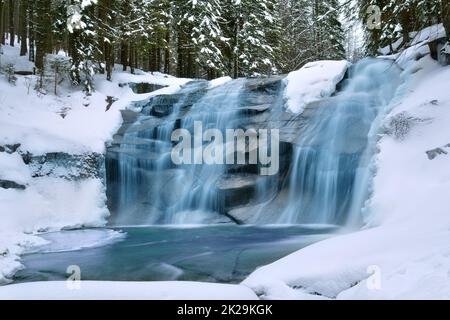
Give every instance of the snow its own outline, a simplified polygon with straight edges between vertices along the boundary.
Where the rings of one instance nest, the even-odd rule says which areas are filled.
[[[320,61],[309,63],[298,70],[290,73],[285,80],[286,84],[285,98],[287,101],[287,106],[288,110],[294,113],[299,113],[303,112],[305,106],[310,103],[332,95],[335,92],[337,84],[343,79],[347,70],[350,65],[348,61],[342,60],[344,61]]]
[[[429,53],[428,43],[446,37],[446,33],[442,23],[440,24],[433,25],[422,30],[411,34],[412,40],[409,47],[398,53],[389,57],[394,58],[398,61],[397,62],[401,67],[405,68],[408,63],[413,59],[419,58]],[[402,38],[395,41],[392,47],[394,51],[398,50],[403,40]],[[390,53],[390,47],[388,46],[380,50],[381,54],[386,55]]]
[[[215,79],[211,81],[210,81],[209,89],[215,88],[224,84],[232,80],[232,78],[228,76],[224,77],[223,77]]]
[[[446,32],[444,27],[442,23],[434,25],[433,25],[424,29],[423,29],[416,34],[411,42],[411,45],[414,45],[422,43],[428,43],[437,40],[437,39],[446,38]]]
[[[5,46],[2,45],[0,49],[0,67],[2,68],[8,64],[13,64],[16,71],[25,71],[32,72],[34,67],[34,63],[30,62],[27,56],[20,56],[18,53],[18,46],[15,47]]]
[[[101,227],[105,225],[109,214],[106,204],[105,186],[100,178],[81,179],[76,181],[50,176],[32,178],[34,168],[25,164],[21,155],[30,153],[35,156],[53,152],[81,155],[92,153],[104,153],[105,143],[110,140],[121,124],[122,120],[120,110],[127,108],[131,102],[145,99],[153,95],[174,93],[184,84],[192,80],[175,78],[159,73],[147,73],[137,70],[135,75],[120,71],[121,66],[117,65],[112,82],[105,81],[105,75],[96,75],[96,91],[92,96],[86,97],[79,88],[73,88],[66,81],[58,87],[57,95],[53,94],[53,84],[49,84],[47,94],[37,93],[34,89],[37,78],[33,76],[19,76],[15,86],[7,82],[4,75],[0,75],[0,146],[20,144],[19,148],[15,153],[0,152],[0,180],[9,180],[25,186],[26,190],[8,189],[0,189],[0,284],[8,282],[10,277],[21,267],[19,256],[30,247],[39,246],[48,242],[37,235],[50,231],[55,231],[64,228]],[[19,47],[2,46],[3,53],[0,57],[2,65],[13,63],[16,71],[33,71],[33,64],[24,57],[19,57]],[[167,87],[147,94],[136,95],[128,86],[119,87],[119,83],[146,82],[161,85]],[[53,167],[61,176],[70,176],[69,171],[75,168]],[[115,97],[117,101],[107,110],[107,96]],[[86,239],[90,242],[97,243],[92,239]]]
[[[32,86],[29,92],[26,87],[27,77],[19,77],[16,86],[12,86],[2,79],[0,83],[0,145],[21,143],[21,150],[30,152],[36,155],[52,152],[63,152],[71,154],[82,154],[88,152],[104,153],[105,143],[110,139],[120,126],[122,121],[120,110],[127,108],[131,101],[143,100],[153,95],[174,93],[184,84],[190,80],[171,77],[158,73],[153,74],[141,72],[135,75],[117,72],[114,76],[114,82],[106,82],[104,74],[96,77],[97,90],[91,97],[85,97],[81,90],[76,91],[66,85],[58,88],[58,97],[52,94],[42,95],[37,95]],[[145,82],[168,86],[148,94],[137,95],[127,86],[121,87],[117,84],[131,82]],[[1,58],[12,60],[18,49],[5,46],[5,55]],[[108,96],[118,99],[107,112],[106,110],[107,104],[106,100]]]
[[[0,180],[5,180],[14,181],[17,183],[22,184],[27,182],[31,176],[30,171],[23,161],[20,155],[16,153],[12,154],[4,153],[0,153]]]
[[[163,300],[256,300],[257,296],[247,287],[240,285],[236,285],[190,282],[105,282],[83,281],[81,282],[46,282],[44,283],[40,282],[11,285],[0,287],[0,300],[152,300],[156,299]]]
[[[41,253],[50,253],[63,252],[78,251],[83,249],[100,247],[120,241],[127,237],[126,233],[119,231],[107,229],[80,229],[76,230],[57,232],[51,232],[40,234],[40,237],[47,241],[45,244],[31,248],[30,251],[34,253],[38,252]]]
[[[264,299],[450,299],[450,246],[450,213],[448,203],[448,191],[450,187],[449,155],[444,152],[431,161],[425,152],[439,147],[450,153],[450,97],[448,93],[448,85],[450,77],[450,67],[442,67],[428,55],[416,61],[417,51],[410,49],[402,58],[404,85],[399,92],[405,96],[394,100],[391,112],[386,120],[386,126],[399,115],[406,112],[411,122],[402,138],[384,134],[379,141],[376,165],[377,169],[373,184],[373,194],[369,202],[365,218],[365,227],[357,232],[339,236],[312,245],[271,264],[258,269],[243,282]],[[424,47],[416,47],[421,57],[424,53]]]

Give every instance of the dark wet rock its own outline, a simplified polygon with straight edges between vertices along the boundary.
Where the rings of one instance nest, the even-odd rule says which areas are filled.
[[[33,72],[31,71],[15,71],[14,73],[17,75],[24,76],[28,76],[33,75]]]
[[[4,145],[0,145],[0,152],[5,152],[11,154],[17,152],[21,145],[22,144],[8,144]]]
[[[31,169],[33,178],[42,177],[47,177],[62,178],[70,180],[77,180],[93,178],[99,178],[103,179],[104,171],[104,157],[102,154],[90,153],[79,155],[73,155],[65,153],[50,153],[40,156],[35,156],[29,153],[21,154],[24,161]]]
[[[159,117],[164,117],[170,115],[173,111],[173,105],[153,105],[151,111],[151,115]]]
[[[27,186],[19,184],[13,181],[5,180],[0,180],[0,188],[7,189],[12,189],[25,190]]]
[[[136,112],[129,110],[121,110],[122,117],[124,125],[125,124],[127,124],[134,123],[137,119],[140,114],[137,112]]]
[[[118,101],[118,98],[116,98],[112,96],[107,96],[106,101],[107,102],[106,111],[109,111],[113,104]]]
[[[217,194],[218,192],[219,201],[223,210],[226,211],[230,208],[249,203],[254,196],[257,190],[257,184],[259,177],[258,175],[244,174],[231,174],[220,178],[216,184]]]
[[[440,155],[447,155],[448,153],[449,152],[443,149],[446,148],[450,148],[450,144],[448,144],[443,147],[436,148],[431,150],[427,151],[426,152],[427,155],[429,160],[433,160],[434,159]]]
[[[433,160],[434,159],[438,156],[440,155],[444,155],[448,154],[448,152],[440,148],[437,148],[426,152],[427,155],[429,160]]]
[[[244,113],[248,115],[252,115],[265,112],[269,110],[271,108],[271,104],[263,104],[259,105],[256,105],[244,107],[239,108],[242,109]]]
[[[144,83],[130,83],[128,84],[134,93],[138,94],[142,94],[154,92],[154,91],[159,90],[166,87],[166,86],[151,83],[147,83],[143,82]]]
[[[282,76],[276,76],[265,78],[260,78],[248,79],[246,86],[246,89],[250,91],[256,91],[268,93],[275,93],[279,88],[283,79],[287,76],[283,75],[280,75]]]

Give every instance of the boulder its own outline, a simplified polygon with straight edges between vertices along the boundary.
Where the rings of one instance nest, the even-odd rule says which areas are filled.
[[[26,186],[19,184],[13,181],[5,180],[0,180],[0,188],[7,189],[12,189],[25,190],[26,188]]]

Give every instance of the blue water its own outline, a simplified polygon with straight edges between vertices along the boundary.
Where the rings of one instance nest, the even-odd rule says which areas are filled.
[[[80,244],[87,238],[97,238],[101,230],[86,230],[66,231],[42,235],[52,244],[40,248],[33,254],[24,255],[22,259],[25,269],[17,273],[14,280],[18,282],[65,280],[68,266],[75,265],[80,267],[82,280],[129,281],[186,280],[231,283],[239,282],[258,267],[267,264],[317,241],[327,238],[338,229],[332,226],[319,228],[306,226],[278,227],[242,227],[230,225],[201,227],[179,228],[157,226],[151,227],[132,227],[116,229],[122,232],[123,237],[92,247],[82,248]]]

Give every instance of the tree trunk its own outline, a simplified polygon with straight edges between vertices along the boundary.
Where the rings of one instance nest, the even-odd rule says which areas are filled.
[[[156,53],[156,71],[161,71],[161,49],[159,48],[157,48]]]
[[[29,5],[31,6],[28,6],[28,19],[29,39],[28,38],[29,45],[29,60],[33,62],[35,61],[35,35],[34,14],[34,6]]]
[[[20,25],[19,25],[20,45],[21,43],[20,50],[20,56],[25,56],[27,53],[27,20],[28,0],[21,0],[20,3],[20,15],[19,19]]]
[[[112,79],[112,74],[114,65],[114,61],[113,50],[111,44],[108,42],[106,42],[105,45],[105,55],[106,73],[106,77],[108,81],[111,81]]]
[[[133,75],[135,72],[135,52],[133,40],[130,41],[129,52],[129,61],[130,71]]]
[[[4,15],[5,9],[4,11],[5,6],[3,0],[0,0],[0,42],[3,46],[5,44],[4,29],[4,24],[5,18],[4,20]]]
[[[410,29],[410,17],[409,12],[405,10],[406,11],[401,12],[400,17],[400,23],[402,28],[403,40],[403,46],[405,46],[409,43],[410,39],[409,37]]]
[[[51,0],[40,0],[36,2],[36,17],[40,18],[36,20],[36,58],[35,64],[38,69],[42,69],[44,66],[44,59],[45,55],[51,51],[50,33],[51,31],[51,19],[50,14],[51,4]]]
[[[171,70],[170,69],[170,31],[166,31],[165,39],[166,41],[166,46],[164,52],[164,73],[169,74],[170,74]]]
[[[127,69],[128,63],[128,59],[129,53],[128,44],[126,40],[123,40],[121,43],[121,63],[123,66],[123,71],[126,71]]]
[[[157,50],[153,45],[152,47],[149,51],[148,57],[149,61],[149,66],[148,64],[149,71],[153,72],[156,71],[156,65],[155,60],[156,62],[155,55],[155,51]]]
[[[9,41],[10,46],[14,46],[15,42],[15,32],[14,17],[15,5],[14,0],[9,0],[9,4],[8,8],[9,12]]]
[[[177,57],[177,76],[179,77],[183,77],[183,67],[184,59],[183,55],[182,50],[179,46],[178,48]]]
[[[449,40],[450,42],[450,0],[441,0],[441,4],[442,8],[441,9],[442,15],[442,19],[444,27],[445,28],[447,37]]]

